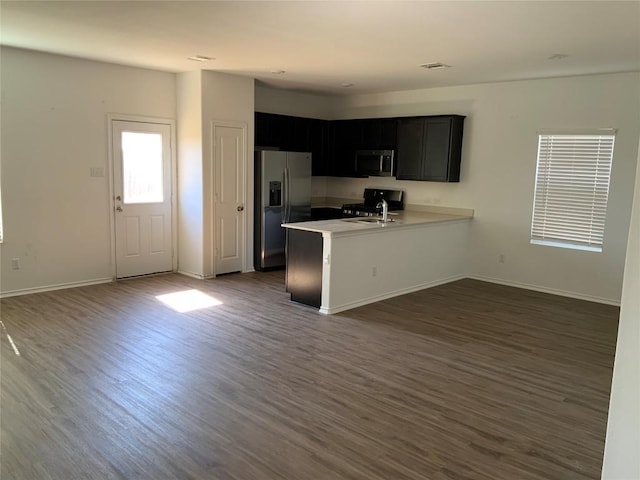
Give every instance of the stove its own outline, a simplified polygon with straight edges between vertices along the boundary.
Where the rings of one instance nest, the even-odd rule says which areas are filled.
[[[344,217],[364,217],[379,216],[382,212],[382,207],[377,207],[382,199],[387,201],[389,211],[396,211],[404,209],[404,192],[401,190],[366,188],[363,195],[364,203],[344,204],[342,207],[342,213]]]

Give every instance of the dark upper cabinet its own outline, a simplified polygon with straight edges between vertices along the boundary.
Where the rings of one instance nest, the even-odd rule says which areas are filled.
[[[355,176],[355,156],[357,150],[366,149],[394,149],[396,145],[397,118],[381,118],[379,119],[368,119],[338,120],[329,122],[330,138],[330,148],[332,161],[329,174],[335,176]]]
[[[399,119],[397,133],[397,178],[403,180],[413,180],[451,182],[459,182],[464,116],[448,116],[414,117]]]
[[[254,143],[256,147],[271,147],[271,139],[269,129],[269,122],[270,114],[258,112],[255,112],[254,120],[255,124],[255,139]]]
[[[360,149],[394,149],[396,145],[397,119],[393,118],[378,118],[372,119],[355,120],[359,123],[360,129]]]
[[[260,147],[265,147],[278,148],[285,150],[289,134],[290,122],[291,117],[267,113],[255,112],[255,146]]]
[[[355,177],[355,151],[362,149],[395,149],[397,178],[403,180],[459,182],[464,117],[455,115],[395,118],[362,119],[329,121],[266,113],[255,112],[255,146],[293,151],[310,151],[312,155],[312,175],[317,176],[338,176]]]
[[[310,151],[310,131],[312,120],[308,118],[294,117],[287,117],[290,119],[287,123],[287,132],[285,132],[285,138],[283,142],[286,151],[298,151],[303,152]]]
[[[397,149],[396,156],[397,178],[407,180],[420,180],[422,172],[424,124],[424,118],[404,118],[399,120],[397,136]]]
[[[312,119],[310,123],[309,134],[309,150],[312,154],[312,176],[323,176],[330,175],[330,165],[328,159],[328,121],[315,119]]]
[[[311,119],[275,114],[255,112],[255,146],[277,148],[284,151],[308,151],[309,146]]]
[[[275,148],[284,151],[312,152],[312,167],[313,175],[328,175],[327,156],[327,121],[307,118],[259,112],[255,112],[255,147]]]
[[[381,125],[378,119],[363,119],[353,121],[357,122],[360,132],[358,149],[370,149],[379,148],[381,132]]]
[[[360,147],[361,135],[361,129],[358,121],[351,120],[338,120],[329,122],[329,131],[330,135],[329,139],[331,155],[331,162],[329,175],[338,176],[355,176],[355,156],[356,150]]]

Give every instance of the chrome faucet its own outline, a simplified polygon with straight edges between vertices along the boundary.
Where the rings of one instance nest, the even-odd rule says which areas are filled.
[[[383,217],[381,222],[386,223],[388,222],[388,204],[386,200],[384,199],[380,199],[382,200],[378,203],[377,208],[382,207],[382,213]]]

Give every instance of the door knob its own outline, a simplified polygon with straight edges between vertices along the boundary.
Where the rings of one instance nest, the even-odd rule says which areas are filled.
[[[116,209],[116,211],[120,212],[124,211],[123,210],[121,206],[117,206]]]
[[[241,206],[237,206],[237,210],[238,212],[242,212],[244,210],[244,206],[240,205]]]

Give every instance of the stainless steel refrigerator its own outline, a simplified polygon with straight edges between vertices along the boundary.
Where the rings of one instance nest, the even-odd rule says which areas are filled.
[[[257,271],[285,266],[285,255],[286,233],[280,224],[307,221],[311,219],[311,153],[260,150],[255,152],[255,186],[254,267]]]

